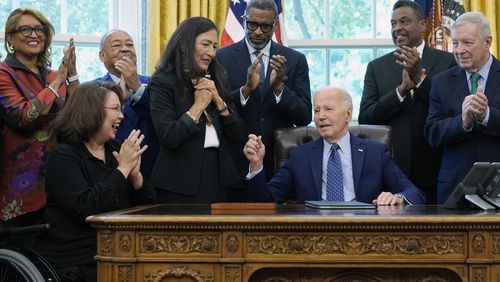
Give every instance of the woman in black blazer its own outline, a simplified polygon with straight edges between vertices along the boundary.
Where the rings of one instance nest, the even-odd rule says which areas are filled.
[[[210,203],[227,201],[228,187],[235,186],[240,179],[227,146],[230,143],[243,138],[243,123],[229,100],[227,78],[223,67],[214,59],[218,42],[218,30],[213,22],[203,17],[193,17],[182,22],[171,37],[149,85],[151,105],[152,121],[160,140],[160,152],[149,180],[157,187],[158,201],[165,203]]]

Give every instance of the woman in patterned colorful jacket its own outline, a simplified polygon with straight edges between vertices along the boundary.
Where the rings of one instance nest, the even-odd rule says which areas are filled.
[[[68,45],[63,51],[63,58],[58,70],[51,70],[51,42],[55,32],[54,27],[44,15],[32,8],[14,10],[7,19],[5,27],[5,48],[8,54],[0,66],[0,117],[3,124],[0,137],[5,142],[0,149],[0,219],[3,225],[23,226],[38,223],[42,215],[41,211],[47,202],[44,186],[44,163],[48,153],[55,143],[49,130],[49,123],[61,109],[67,97],[67,93],[79,83],[76,68],[75,44],[71,38]],[[14,238],[6,244],[13,246],[18,245],[29,246],[31,238]]]

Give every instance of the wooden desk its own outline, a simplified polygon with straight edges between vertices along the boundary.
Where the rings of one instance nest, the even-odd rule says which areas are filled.
[[[434,206],[413,206],[373,210],[317,210],[298,205],[281,205],[271,214],[264,215],[252,214],[212,214],[209,206],[189,205],[156,205],[94,216],[87,218],[98,231],[98,245],[97,256],[99,281],[223,281],[227,282],[246,281],[481,281],[500,281],[500,216],[496,213],[486,213],[479,211],[452,211]]]

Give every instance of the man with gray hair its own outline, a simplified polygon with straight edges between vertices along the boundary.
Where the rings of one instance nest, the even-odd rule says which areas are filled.
[[[275,30],[278,17],[277,7],[274,0],[252,0],[247,3],[244,17],[245,37],[239,42],[218,50],[216,58],[223,64],[227,71],[230,83],[231,96],[237,107],[238,113],[244,120],[247,135],[252,133],[262,136],[262,140],[268,149],[268,154],[264,160],[268,180],[274,173],[273,134],[276,129],[308,125],[311,121],[311,107],[310,86],[307,61],[304,55],[292,49],[279,45],[271,40]],[[248,162],[241,151],[246,140],[242,140],[233,150],[234,159],[243,177],[248,169]]]
[[[250,163],[250,171],[246,177],[251,201],[276,202],[285,202],[290,200],[302,202],[309,200],[357,201],[382,205],[421,204],[425,204],[425,196],[423,192],[415,187],[395,163],[387,147],[380,142],[359,138],[349,133],[348,125],[352,117],[352,99],[345,89],[328,87],[320,90],[315,94],[313,107],[314,115],[314,122],[319,132],[321,138],[302,145],[292,150],[290,156],[274,177],[267,184],[263,171],[263,160],[266,148],[260,136],[250,134],[243,151]]]
[[[443,146],[444,150],[440,172],[438,178],[438,204],[444,203],[458,183],[462,181],[475,162],[500,162],[500,63],[489,51],[492,41],[490,24],[485,16],[478,12],[467,12],[458,17],[451,29],[451,35],[453,46],[453,54],[458,65],[435,76],[432,81],[430,96],[430,106],[424,133],[432,146]]]
[[[125,140],[133,129],[139,129],[145,137],[143,144],[148,145],[148,149],[143,155],[141,163],[141,173],[148,179],[159,151],[159,142],[151,120],[149,91],[147,86],[151,77],[139,75],[137,71],[137,59],[133,41],[130,35],[126,31],[115,29],[105,33],[101,39],[99,57],[109,73],[95,80],[111,82],[119,85],[124,93],[124,103],[122,108],[124,117],[117,130],[116,138],[121,141]]]

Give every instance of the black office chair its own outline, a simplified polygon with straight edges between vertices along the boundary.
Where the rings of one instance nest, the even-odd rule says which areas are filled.
[[[311,141],[320,137],[319,133],[315,127],[307,126],[302,126],[300,127],[288,128],[276,130],[274,134],[275,139],[274,154],[275,172],[283,165],[287,158],[291,149],[307,142]],[[384,143],[392,150],[390,139],[391,131],[391,126],[373,125],[349,125],[349,132],[357,137],[374,140]]]

